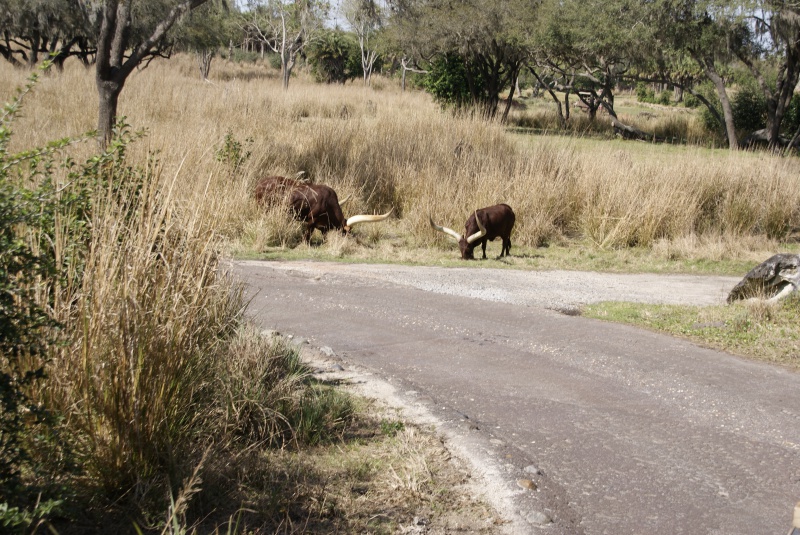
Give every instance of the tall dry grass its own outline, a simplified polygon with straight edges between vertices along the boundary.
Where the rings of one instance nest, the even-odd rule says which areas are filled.
[[[184,176],[185,155],[176,163],[123,127],[108,150],[100,153],[91,141],[81,144],[59,143],[59,149],[38,149],[14,157],[13,151],[47,145],[31,127],[48,115],[40,112],[41,99],[54,98],[45,81],[43,91],[25,94],[22,119],[4,121],[2,163],[4,187],[19,193],[7,202],[34,204],[43,215],[32,223],[6,221],[5,231],[26,242],[36,258],[52,258],[53,270],[28,279],[37,303],[58,325],[42,336],[47,358],[33,352],[0,362],[0,371],[21,376],[44,365],[45,374],[25,388],[26,401],[53,416],[45,433],[37,420],[18,432],[31,454],[23,459],[38,470],[20,470],[24,488],[16,498],[0,495],[0,514],[4,523],[18,508],[36,510],[43,495],[48,506],[68,500],[83,513],[95,508],[101,516],[109,507],[153,526],[153,513],[170,501],[174,509],[195,493],[201,464],[225,465],[239,452],[259,445],[316,444],[337,432],[352,415],[352,403],[347,397],[314,384],[294,349],[260,336],[244,327],[244,301],[240,285],[226,274],[221,254],[224,230],[232,217],[208,196],[215,187],[229,195],[231,171],[225,158],[200,178]],[[13,140],[11,155],[5,150],[8,132]]]
[[[153,150],[158,151],[166,176],[176,176],[175,196],[200,219],[213,217],[220,222],[217,232],[252,249],[298,244],[298,230],[283,213],[264,214],[249,198],[255,180],[269,174],[291,175],[302,169],[311,180],[333,186],[341,195],[356,194],[345,213],[395,211],[397,231],[416,246],[444,245],[447,241],[428,227],[429,213],[440,223],[459,229],[473,209],[500,202],[510,203],[517,215],[514,242],[525,247],[576,240],[603,248],[648,246],[665,241],[726,242],[734,256],[750,246],[736,247],[738,239],[755,235],[771,247],[800,227],[798,159],[688,147],[512,135],[499,126],[441,112],[424,93],[400,92],[395,81],[382,80],[377,91],[356,85],[328,86],[310,83],[303,75],[293,80],[287,93],[264,65],[213,64],[210,83],[199,80],[191,58],[182,57],[155,63],[132,77],[122,94],[120,111],[132,125],[149,129],[148,140],[131,155],[142,160]],[[65,72],[47,79],[42,105],[28,114],[31,141],[94,127],[94,91],[92,73],[69,63]],[[249,156],[238,168],[215,157],[227,134],[240,143]],[[12,80],[20,75],[3,64],[3,80]],[[664,123],[664,132],[677,128]],[[49,111],[61,109],[54,118]]]

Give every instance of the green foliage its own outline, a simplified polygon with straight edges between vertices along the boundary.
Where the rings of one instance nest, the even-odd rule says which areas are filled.
[[[239,39],[237,22],[235,18],[236,14],[222,5],[212,1],[195,8],[179,21],[173,31],[175,44],[178,50],[198,51],[207,50],[214,50],[228,45],[229,41]]]
[[[281,56],[279,54],[272,52],[267,52],[266,57],[267,61],[272,69],[277,70],[282,70]]]
[[[73,435],[63,427],[66,418],[55,405],[49,404],[47,367],[53,355],[69,344],[68,326],[56,319],[59,311],[68,310],[74,303],[67,295],[81,286],[90,245],[96,195],[116,195],[121,189],[108,173],[125,153],[125,144],[134,137],[123,124],[115,130],[116,137],[107,151],[79,165],[62,151],[71,144],[94,139],[96,133],[90,132],[81,137],[59,139],[43,146],[9,154],[13,122],[20,112],[23,99],[34,87],[39,75],[34,73],[23,90],[5,107],[0,126],[0,447],[0,520],[6,527],[23,531],[34,523],[41,523],[60,506],[70,491],[58,482],[81,470],[75,458]],[[125,189],[128,200],[138,194],[137,187]],[[40,69],[47,70],[51,64],[45,63]]]
[[[785,135],[792,136],[800,127],[800,95],[794,94],[786,111],[782,125],[782,130]]]
[[[318,82],[331,83],[343,83],[361,76],[362,72],[360,50],[354,35],[338,30],[328,30],[322,33],[319,38],[309,45],[307,56],[313,74]]]
[[[251,155],[251,151],[245,149],[245,143],[252,146],[253,138],[247,138],[242,142],[238,141],[231,132],[227,132],[224,138],[222,145],[216,149],[215,154],[216,160],[229,165],[234,173],[239,170],[244,163],[248,160]]]
[[[399,420],[394,420],[382,419],[380,423],[381,434],[392,437],[404,429],[404,423]]]
[[[664,105],[672,105],[673,95],[672,90],[666,90],[661,92],[657,95],[650,85],[640,81],[637,85],[635,90],[638,102],[652,103]]]
[[[305,388],[300,402],[298,411],[288,414],[290,424],[294,433],[294,437],[300,444],[315,445],[329,440],[345,427],[353,419],[355,412],[355,406],[350,396],[330,386],[312,383]]]
[[[8,153],[13,121],[20,112],[23,98],[32,90],[38,79],[38,74],[34,72],[23,90],[6,106],[0,124],[0,452],[0,495],[7,498],[5,514],[12,515],[15,503],[22,505],[34,497],[23,488],[22,473],[37,475],[39,468],[34,460],[34,453],[47,447],[41,442],[54,440],[52,428],[54,417],[42,404],[31,399],[28,392],[35,386],[42,387],[48,347],[59,342],[57,335],[58,324],[47,311],[53,304],[53,295],[42,303],[41,294],[49,295],[48,289],[55,285],[66,285],[79,276],[82,269],[81,252],[73,248],[58,248],[59,235],[71,234],[81,239],[86,236],[86,219],[90,206],[86,188],[80,183],[69,192],[58,189],[53,179],[58,151],[74,141],[67,139],[59,140],[42,147],[13,154]],[[73,162],[67,158],[60,166],[70,170]],[[50,68],[47,62],[40,70]]]
[[[747,134],[765,127],[767,118],[766,101],[763,94],[759,88],[752,82],[741,86],[740,86],[731,99],[731,105],[736,129],[742,133]]]
[[[28,533],[30,529],[33,525],[44,521],[53,514],[58,512],[60,507],[64,504],[62,500],[46,500],[48,501],[38,502],[30,509],[21,509],[18,507],[11,507],[6,503],[0,503],[0,527],[2,527],[4,532]]]
[[[455,53],[449,53],[436,59],[431,65],[428,75],[423,80],[423,88],[430,93],[438,103],[444,107],[453,107],[458,109],[470,106],[474,103],[467,79],[467,70],[464,59]],[[473,82],[478,87],[483,87],[483,81],[479,78]]]
[[[697,108],[702,106],[702,102],[694,95],[686,91],[684,95],[683,103],[685,107],[690,108]]]
[[[650,85],[644,82],[639,82],[636,87],[635,93],[639,102],[654,103],[655,101],[655,94],[654,90],[650,86]]]
[[[710,132],[723,132],[724,128],[714,116],[708,108],[697,99],[701,106],[701,110],[700,115],[701,123],[706,130]],[[716,110],[722,117],[722,106],[715,90],[711,83],[705,83],[694,90],[703,96]]]

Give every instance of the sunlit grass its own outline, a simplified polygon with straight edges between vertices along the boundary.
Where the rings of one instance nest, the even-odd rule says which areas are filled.
[[[582,311],[584,316],[639,326],[690,339],[705,346],[730,352],[754,359],[787,366],[794,369],[800,369],[800,295],[796,294],[778,303],[768,303],[762,300],[753,300],[725,306],[693,307],[673,305],[653,305],[630,303],[602,303],[585,306]]]

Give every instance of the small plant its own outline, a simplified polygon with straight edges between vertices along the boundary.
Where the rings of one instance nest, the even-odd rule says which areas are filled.
[[[383,435],[392,437],[396,436],[398,432],[402,431],[405,427],[403,422],[398,420],[394,420],[382,419],[380,422],[380,430]]]
[[[647,84],[643,82],[639,82],[637,85],[635,90],[638,102],[655,103],[655,94],[652,88]]]
[[[69,191],[58,187],[52,175],[60,168],[70,173],[74,163],[68,158],[59,165],[54,157],[60,150],[75,142],[93,137],[93,132],[77,139],[64,138],[40,147],[13,154],[8,154],[13,122],[20,112],[23,98],[32,91],[38,80],[38,73],[34,73],[12,101],[5,105],[0,124],[0,452],[0,495],[5,502],[0,504],[2,521],[7,526],[21,526],[45,518],[61,501],[41,498],[43,484],[53,472],[53,466],[41,460],[50,452],[63,459],[70,458],[55,431],[57,417],[36,393],[44,388],[50,348],[63,342],[64,338],[59,331],[62,326],[51,312],[60,299],[51,289],[71,285],[82,271],[82,252],[76,248],[61,247],[64,236],[86,238],[86,215],[91,209],[86,184],[74,177],[77,186]],[[51,64],[46,62],[39,70],[46,71]]]
[[[655,101],[659,104],[667,106],[672,104],[673,94],[672,90],[665,90],[660,93]]]
[[[251,151],[245,149],[245,143],[249,145],[253,144],[253,138],[246,138],[244,143],[237,140],[230,131],[225,136],[221,147],[216,150],[215,155],[216,160],[231,166],[233,172],[238,171],[244,163],[248,160],[251,155]]]

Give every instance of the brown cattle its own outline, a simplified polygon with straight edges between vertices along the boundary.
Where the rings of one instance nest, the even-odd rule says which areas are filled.
[[[430,223],[433,228],[450,236],[458,243],[463,260],[474,259],[473,249],[480,243],[482,246],[483,258],[486,258],[486,243],[500,237],[502,241],[501,257],[505,255],[510,255],[511,242],[510,237],[515,221],[515,214],[508,204],[499,204],[477,210],[469,217],[465,225],[465,231],[463,235],[449,228],[436,225],[431,216]]]
[[[392,210],[382,215],[356,215],[345,219],[335,190],[325,185],[307,184],[299,184],[292,189],[289,199],[290,205],[295,218],[306,223],[307,227],[303,237],[307,243],[315,229],[319,229],[324,235],[330,230],[339,230],[343,234],[347,234],[355,224],[369,222],[378,222],[387,219],[390,215]]]
[[[253,195],[256,201],[260,204],[271,204],[283,200],[291,189],[300,184],[298,180],[288,178],[281,176],[268,176],[260,180],[256,185],[253,191]]]
[[[377,222],[387,219],[392,211],[382,215],[356,215],[345,219],[341,206],[347,199],[339,201],[336,192],[326,185],[309,184],[279,176],[272,176],[263,178],[256,186],[253,192],[254,198],[261,204],[272,204],[286,200],[294,218],[307,224],[303,239],[308,243],[314,230],[318,229],[324,234],[333,229],[339,230],[346,235],[354,225],[367,222]]]

